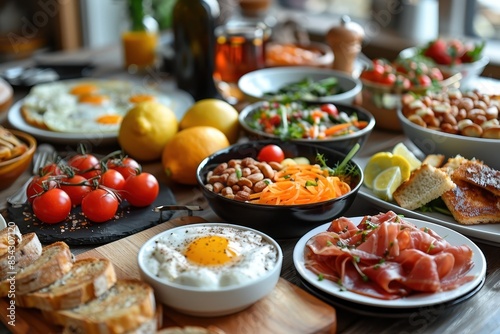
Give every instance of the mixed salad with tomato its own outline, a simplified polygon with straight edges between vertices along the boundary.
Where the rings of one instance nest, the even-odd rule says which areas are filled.
[[[113,219],[117,213],[120,202],[127,201],[131,207],[144,207],[153,203],[159,194],[159,184],[157,180],[152,174],[141,171],[141,165],[134,159],[124,156],[119,151],[100,160],[93,154],[81,152],[70,157],[66,160],[60,159],[43,166],[27,187],[26,193],[34,214],[42,223],[55,224],[63,221],[68,218],[73,208],[80,207],[85,218],[94,223],[101,223]]]
[[[475,43],[466,43],[457,39],[447,40],[439,38],[430,42],[424,47],[419,49],[419,54],[429,58],[437,64],[450,66],[457,65],[464,63],[473,63],[481,58],[486,43],[482,41]]]
[[[392,62],[382,58],[373,59],[371,67],[366,69],[360,74],[360,78],[364,80],[401,90],[407,90],[415,88],[428,88],[439,85],[444,79],[444,75],[440,69],[435,66],[428,60],[418,57],[405,59],[399,58]]]
[[[349,114],[338,109],[336,105],[332,104],[308,105],[298,101],[286,103],[272,102],[265,102],[246,119],[247,123],[252,129],[276,136],[282,139],[324,139],[341,136],[359,131],[368,125],[367,121],[359,120],[356,113]]]

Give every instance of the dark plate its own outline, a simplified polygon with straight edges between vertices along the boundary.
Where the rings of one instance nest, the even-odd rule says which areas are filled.
[[[428,314],[430,313],[435,316],[447,313],[452,310],[452,308],[468,300],[478,293],[484,285],[485,281],[485,276],[476,287],[463,295],[453,300],[444,303],[415,308],[389,308],[369,306],[348,301],[344,299],[337,298],[331,295],[325,293],[313,286],[305,280],[297,273],[297,275],[300,279],[301,285],[304,289],[332,306],[340,308],[353,313],[368,316],[390,318],[405,318],[422,314]]]
[[[162,222],[169,220],[173,215],[173,211],[164,211],[160,213],[153,211],[154,207],[161,205],[175,204],[175,197],[169,188],[165,186],[160,186],[160,192],[157,198],[153,204],[147,207],[139,208],[132,207],[125,201],[121,203],[116,216],[119,218],[102,223],[94,223],[87,221],[81,212],[80,207],[73,208],[70,217],[66,221],[56,224],[45,224],[40,222],[33,214],[29,203],[18,207],[9,206],[8,211],[8,215],[9,221],[15,222],[23,234],[31,232],[35,232],[42,243],[47,244],[59,241],[63,241],[70,245],[90,245],[101,244],[111,242],[136,233],[154,226]]]

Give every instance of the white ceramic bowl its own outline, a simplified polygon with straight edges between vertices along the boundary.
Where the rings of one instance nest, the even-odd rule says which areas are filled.
[[[480,76],[486,66],[489,62],[489,58],[483,55],[483,57],[476,61],[471,63],[464,63],[457,65],[450,66],[435,64],[441,71],[450,75],[453,75],[457,73],[461,73],[462,77],[460,81],[462,88],[474,88],[470,86],[473,81],[479,76]],[[417,54],[418,48],[416,47],[411,47],[401,51],[399,54],[399,57],[404,58],[411,58]]]
[[[398,108],[397,114],[405,134],[424,154],[442,154],[449,158],[459,155],[469,159],[474,158],[481,160],[490,167],[500,170],[500,154],[498,154],[500,146],[500,140],[496,139],[478,138],[452,134],[426,128],[416,124],[407,119],[403,114],[401,108]]]
[[[141,279],[148,283],[152,286],[159,301],[168,306],[182,313],[202,317],[211,317],[231,314],[243,310],[269,294],[275,287],[279,279],[283,260],[283,253],[278,243],[266,234],[250,228],[232,224],[218,223],[202,223],[173,228],[163,232],[148,240],[140,249],[138,255],[138,262]],[[224,226],[245,231],[251,231],[259,235],[277,250],[277,259],[274,267],[259,278],[243,284],[211,289],[206,289],[173,283],[164,278],[160,279],[151,272],[146,264],[146,260],[153,250],[157,241],[164,236],[178,232],[183,233],[190,229],[197,228],[217,227]]]
[[[333,77],[338,78],[340,88],[344,91],[338,94],[323,97],[315,98],[314,101],[322,102],[352,104],[355,97],[361,91],[362,85],[360,80],[342,72],[331,69],[302,66],[287,66],[281,67],[266,68],[250,72],[241,77],[238,82],[238,87],[249,102],[254,102],[267,99],[263,96],[267,92],[273,92],[288,84],[298,82],[306,78],[306,77],[316,81]]]

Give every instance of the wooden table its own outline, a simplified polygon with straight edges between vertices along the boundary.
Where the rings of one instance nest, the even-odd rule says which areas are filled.
[[[337,317],[338,322],[337,327],[338,333],[473,333],[500,333],[500,268],[499,245],[491,245],[476,241],[486,257],[488,266],[485,285],[474,297],[445,312],[438,307],[432,307],[424,308],[404,317],[398,318],[375,316],[361,315],[345,310],[341,307],[336,307]],[[168,185],[174,193],[177,203],[185,205],[200,205],[204,210],[195,214],[209,221],[221,221],[209,207],[200,190],[196,187],[184,186],[168,183],[159,163],[145,164],[144,169],[156,175],[160,182]],[[128,78],[129,76],[116,67],[116,49],[109,50],[87,51],[71,55],[60,55],[66,59],[72,59],[72,57],[97,59],[102,61],[101,70],[97,76],[106,78],[111,77]],[[284,253],[284,261],[281,276],[288,281],[301,287],[300,279],[296,273],[292,260],[292,253],[297,239],[279,240]],[[371,215],[388,210],[376,206],[359,195],[344,216],[358,216]],[[384,141],[393,139],[398,135],[404,141],[404,136],[399,133],[391,133],[374,130],[363,150],[368,150],[378,145],[383,145]],[[6,198],[29,177],[28,171],[9,188],[0,192],[0,210],[6,209]],[[160,88],[166,86],[171,87],[172,83],[169,78],[160,80],[156,75],[156,82]],[[134,76],[132,80],[153,80],[156,74],[151,73],[141,77]],[[79,254],[91,250],[93,247],[72,247],[74,253]],[[15,100],[22,98],[26,91],[15,91]],[[187,214],[184,212],[176,212],[173,218],[177,218]],[[0,69],[9,65],[2,64]],[[5,120],[0,117],[0,123]]]

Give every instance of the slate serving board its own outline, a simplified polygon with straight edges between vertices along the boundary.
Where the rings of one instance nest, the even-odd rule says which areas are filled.
[[[34,216],[30,204],[26,204],[17,207],[11,206],[8,207],[8,217],[10,221],[14,221],[19,227],[20,231],[24,234],[31,232],[35,232],[42,243],[47,244],[59,241],[63,241],[70,245],[97,245],[115,241],[144,230],[169,220],[173,216],[173,211],[164,211],[160,213],[153,211],[154,207],[162,205],[169,205],[176,204],[174,195],[168,187],[164,186],[160,186],[160,191],[158,197],[152,205],[142,208],[131,207],[126,200],[122,202],[115,217],[118,218],[102,223],[92,223],[85,218],[82,213],[80,207],[73,208],[69,218],[63,222],[56,224],[44,224]]]

